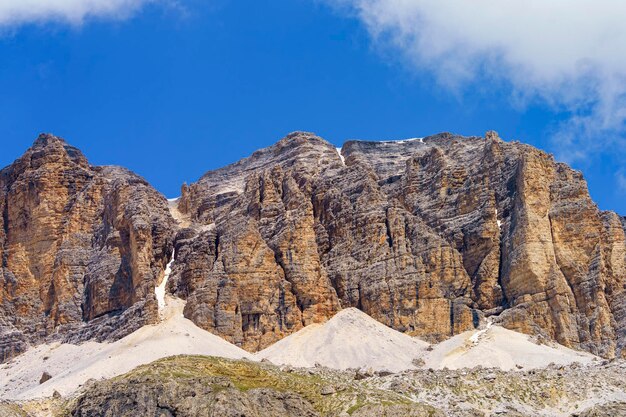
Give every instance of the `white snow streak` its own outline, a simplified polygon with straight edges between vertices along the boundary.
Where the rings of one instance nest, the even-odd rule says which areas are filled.
[[[402,144],[410,142],[417,141],[421,143],[423,143],[423,138],[421,137],[417,137],[419,138],[412,138],[396,140],[386,141],[381,141],[381,143],[389,144],[393,143],[398,144]]]
[[[469,339],[474,345],[478,344],[479,341],[482,336],[491,328],[492,324],[492,322],[490,318],[488,318],[487,321],[486,327],[482,330],[479,331],[472,335]]]
[[[345,166],[345,159],[343,155],[342,154],[342,148],[338,148],[340,147],[336,148],[336,150],[341,160],[343,165]]]
[[[166,267],[163,279],[159,285],[155,287],[155,293],[158,303],[158,308],[161,314],[165,307],[165,298],[166,288],[167,282],[172,271],[171,267],[172,267],[175,257],[175,250],[171,258]]]

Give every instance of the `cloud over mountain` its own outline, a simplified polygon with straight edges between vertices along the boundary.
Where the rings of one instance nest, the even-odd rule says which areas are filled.
[[[571,113],[570,118],[558,127],[554,142],[562,151],[560,156],[571,161],[580,159],[592,152],[626,148],[626,30],[622,21],[626,11],[626,3],[615,0],[506,0],[330,0],[333,4],[358,16],[379,44],[400,52],[414,66],[431,71],[442,84],[455,90],[462,89],[471,83],[487,81],[509,87],[513,98],[524,103],[538,99],[552,107]]]

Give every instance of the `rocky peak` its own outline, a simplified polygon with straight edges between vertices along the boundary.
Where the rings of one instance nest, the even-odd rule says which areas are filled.
[[[485,139],[488,141],[498,142],[499,141],[501,142],[502,140],[499,135],[498,132],[494,131],[487,131],[485,135]]]
[[[34,343],[53,337],[74,339],[119,337],[156,318],[156,309],[151,290],[162,273],[170,253],[174,223],[168,212],[166,200],[142,179],[124,169],[91,167],[81,152],[56,136],[46,134],[40,136],[26,152],[10,166],[0,172],[0,207],[2,227],[0,234],[0,254],[3,266],[0,277],[0,360],[4,360]]]
[[[91,167],[81,153],[52,135],[41,136],[24,155],[0,174],[0,256],[3,266],[0,281],[0,353],[5,360],[30,344],[56,337],[75,340],[116,338],[158,318],[154,290],[175,247],[177,252],[166,290],[188,301],[183,314],[198,325],[250,351],[262,349],[312,323],[323,322],[342,309],[352,307],[401,332],[435,341],[481,326],[486,317],[510,329],[536,335],[607,357],[623,356],[626,343],[626,220],[612,212],[600,212],[590,197],[583,176],[541,151],[521,143],[502,141],[494,131],[482,137],[464,137],[448,133],[390,142],[348,141],[339,154],[333,145],[310,133],[296,132],[234,164],[206,173],[199,181],[184,186],[177,207],[186,227],[176,231],[166,200],[140,177],[119,167]]]
[[[326,146],[330,145],[328,142],[311,132],[301,131],[295,131],[290,133],[280,140],[273,146],[279,149],[286,147],[295,147],[309,144],[313,143],[322,146]]]
[[[11,165],[2,170],[4,176],[16,177],[29,170],[36,170],[44,166],[54,169],[71,169],[75,168],[88,169],[89,165],[87,160],[80,150],[67,144],[63,139],[50,134],[40,134],[31,147],[19,158]]]
[[[34,152],[32,153],[55,154],[64,154],[73,162],[82,166],[88,166],[88,161],[79,149],[70,145],[62,138],[47,133],[45,134],[40,134],[33,144],[31,148]]]
[[[32,148],[44,148],[46,147],[60,144],[62,146],[68,145],[65,140],[50,133],[41,133],[34,142]]]
[[[609,357],[620,354],[626,334],[626,308],[624,304],[624,229],[622,223],[600,212],[590,198],[583,177],[544,152],[516,142],[505,142],[491,130],[482,137],[464,137],[447,133],[421,138],[385,142],[347,141],[341,150],[345,166],[331,145],[307,133],[295,133],[233,165],[209,173],[186,189],[183,200],[193,214],[196,231],[210,224],[213,231],[188,233],[179,239],[171,289],[189,298],[185,314],[200,326],[220,334],[253,351],[297,330],[302,324],[325,320],[339,307],[355,307],[395,329],[435,341],[476,327],[488,315],[511,329],[541,335],[566,345]]]
[[[197,183],[182,188],[182,197],[178,207],[181,211],[203,221],[210,218],[206,217],[207,207],[222,207],[233,198],[246,192],[246,186],[256,182],[262,181],[261,174],[272,170],[289,171],[292,177],[298,184],[303,185],[310,178],[327,169],[339,169],[343,164],[335,146],[309,132],[293,132],[273,145],[255,152],[250,156],[228,166],[212,171],[207,172]],[[189,198],[190,194],[196,194],[202,192],[202,201]]]
[[[484,147],[487,142],[483,137],[465,137],[445,132],[422,138],[414,138],[392,141],[364,141],[352,140],[345,143],[342,149],[342,153],[346,160],[348,165],[352,164],[353,158],[359,165],[372,169],[381,182],[393,182],[405,171],[407,162],[411,158],[418,158],[430,154],[439,154],[443,156],[451,152],[472,155],[480,155],[480,148]],[[491,132],[489,137],[497,136],[496,132]]]

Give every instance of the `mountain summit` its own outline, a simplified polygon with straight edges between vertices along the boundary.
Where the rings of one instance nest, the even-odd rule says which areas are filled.
[[[311,133],[296,132],[238,162],[207,173],[195,183],[183,186],[181,198],[169,203],[143,179],[123,168],[91,166],[79,151],[53,135],[42,135],[22,157],[0,172],[0,253],[3,262],[0,284],[0,354],[3,361],[42,341],[116,340],[159,318],[154,288],[160,285],[171,256],[176,251],[164,292],[185,300],[184,315],[198,326],[254,353],[311,324],[324,322],[341,310],[352,306],[399,332],[437,342],[483,325],[486,318],[502,326],[609,358],[625,355],[626,321],[626,221],[615,213],[600,211],[590,198],[582,175],[531,146],[501,140],[494,131],[482,137],[466,137],[445,133],[419,139],[390,142],[348,141],[341,150]]]
[[[196,226],[180,232],[176,238],[177,256],[170,282],[172,292],[189,300],[185,314],[200,326],[250,350],[259,350],[311,323],[324,321],[340,308],[355,307],[396,330],[437,342],[478,326],[485,317],[491,317],[503,326],[607,357],[621,355],[626,329],[624,219],[614,213],[600,211],[590,198],[583,176],[544,152],[523,144],[503,141],[492,131],[483,137],[464,137],[446,133],[415,140],[388,142],[348,141],[339,152],[330,144],[309,133],[297,132],[237,163],[206,174],[198,182],[184,187],[178,206]],[[213,225],[203,232],[200,225]]]
[[[0,281],[0,360],[5,360],[25,350],[28,346],[52,339],[77,341],[117,339],[157,319],[157,305],[153,295],[153,283],[162,274],[172,249],[174,221],[169,214],[166,200],[143,179],[123,168],[91,166],[81,152],[55,136],[47,134],[40,136],[21,158],[0,171],[0,254],[2,261]]]

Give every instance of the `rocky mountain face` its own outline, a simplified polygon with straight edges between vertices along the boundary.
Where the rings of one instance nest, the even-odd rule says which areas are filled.
[[[91,166],[79,151],[55,137],[43,134],[17,162],[0,171],[0,254],[2,261],[0,288],[0,360],[16,355],[29,344],[54,337],[72,341],[115,339],[158,319],[154,292],[175,246],[175,258],[167,291],[186,300],[184,315],[200,326],[250,351],[258,351],[309,324],[324,321],[345,307],[355,307],[396,330],[436,342],[477,326],[486,317],[516,331],[533,334],[606,357],[626,356],[626,220],[613,213],[600,211],[591,200],[581,174],[531,146],[503,141],[492,131],[483,138],[442,134],[420,139],[391,142],[348,141],[340,150],[312,134],[297,132],[235,164],[207,173],[198,182],[183,186],[181,199],[171,210],[178,218],[178,225],[169,213],[167,201],[141,178],[122,168]]]
[[[0,173],[0,258],[2,262],[0,277],[0,362],[21,352],[30,344],[53,338],[77,341],[88,339],[117,339],[158,318],[154,290],[172,253],[172,241],[175,223],[169,213],[166,200],[140,177],[122,168],[91,166],[80,151],[52,135],[41,135],[24,155]]]
[[[178,208],[191,226],[179,231],[175,240],[176,258],[168,290],[187,300],[185,315],[200,326],[254,352],[309,324],[326,320],[341,308],[356,307],[392,328],[430,340],[440,340],[477,326],[485,316],[515,331],[540,335],[568,346],[608,357],[621,356],[626,334],[626,279],[625,220],[614,213],[600,211],[590,198],[582,175],[537,149],[518,143],[504,142],[492,131],[483,138],[442,134],[421,139],[392,142],[348,141],[340,151],[312,134],[297,132],[237,163],[205,174],[199,181],[183,188]]]

